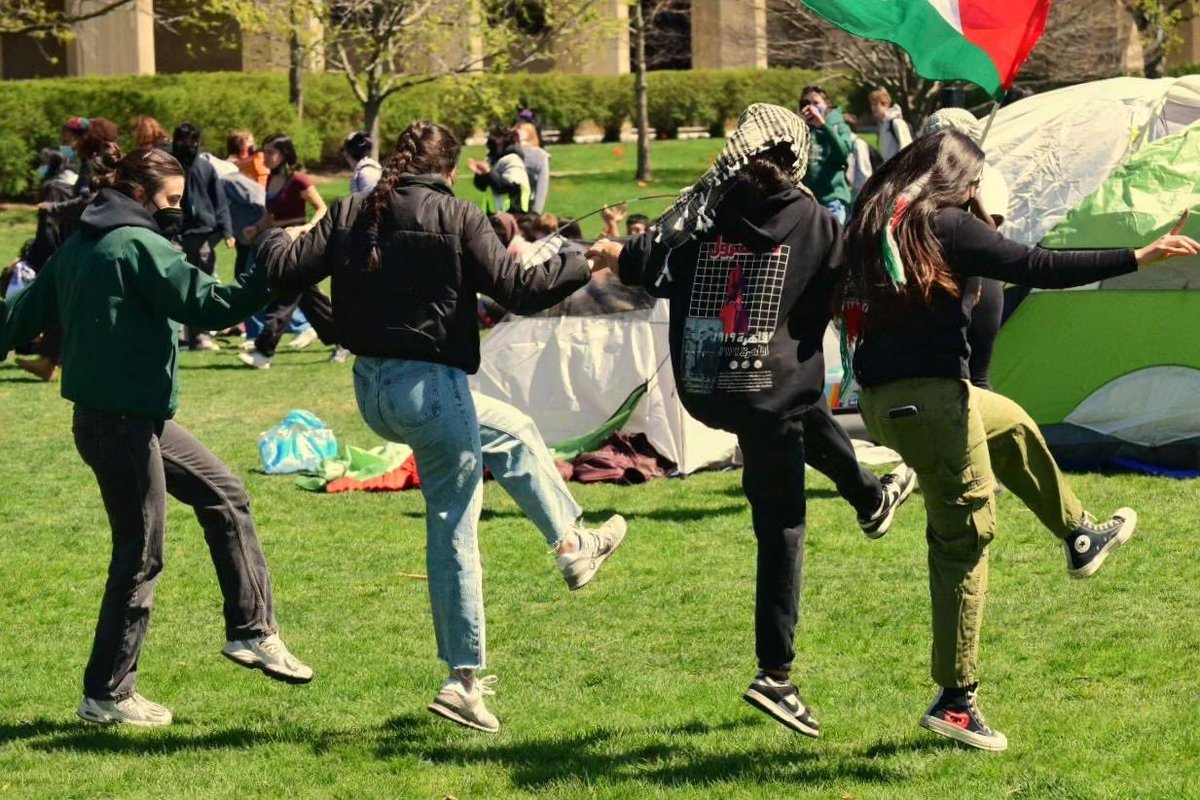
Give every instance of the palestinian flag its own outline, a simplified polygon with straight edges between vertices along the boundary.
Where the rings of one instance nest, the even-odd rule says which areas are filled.
[[[806,6],[833,24],[856,36],[895,43],[909,54],[919,75],[930,80],[967,80],[979,86],[997,99],[1012,86],[1018,72],[1043,32],[1051,0],[803,0]]]

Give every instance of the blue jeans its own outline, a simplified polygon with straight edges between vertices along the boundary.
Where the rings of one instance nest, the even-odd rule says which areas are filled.
[[[844,227],[847,221],[848,211],[846,204],[842,201],[838,200],[834,200],[823,204],[826,209],[834,216],[840,226]]]
[[[485,462],[501,484],[553,545],[574,528],[581,511],[567,490],[531,420],[511,406],[470,392],[464,371],[428,362],[359,357],[354,368],[356,397],[364,420],[380,437],[409,445],[414,451],[427,508],[427,572],[439,658],[453,668],[483,668],[485,664],[485,621],[482,590],[482,571],[478,550],[478,527],[482,497],[482,469]]]

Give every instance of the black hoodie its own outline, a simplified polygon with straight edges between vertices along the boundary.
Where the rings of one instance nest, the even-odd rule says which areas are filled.
[[[823,337],[830,318],[830,296],[841,262],[841,230],[832,216],[806,195],[791,186],[767,197],[742,180],[732,186],[717,209],[714,227],[694,241],[670,251],[653,243],[653,230],[629,241],[619,259],[619,277],[624,283],[638,285],[670,301],[669,341],[675,377],[684,407],[702,423],[735,432],[746,425],[793,417],[820,398],[824,385]],[[655,285],[665,262],[671,277]]]

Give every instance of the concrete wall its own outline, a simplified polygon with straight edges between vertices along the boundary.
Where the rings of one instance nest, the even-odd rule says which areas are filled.
[[[68,42],[66,49],[67,72],[71,75],[150,74],[156,72],[154,35],[153,0],[135,0],[130,4],[80,24],[75,38]],[[67,0],[67,13],[85,13],[104,4],[104,0]]]
[[[766,0],[692,0],[691,9],[692,41],[692,67],[699,69],[767,68],[767,15]]]

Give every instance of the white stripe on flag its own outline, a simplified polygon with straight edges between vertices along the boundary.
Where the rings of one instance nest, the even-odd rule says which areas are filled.
[[[962,34],[962,27],[960,9],[959,10],[960,0],[927,0],[938,12],[958,33]]]

